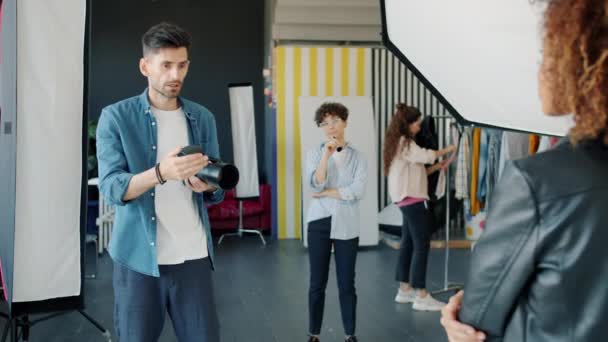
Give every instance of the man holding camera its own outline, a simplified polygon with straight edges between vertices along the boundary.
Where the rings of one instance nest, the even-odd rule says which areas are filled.
[[[180,342],[202,341],[219,342],[219,326],[215,304],[211,274],[213,263],[213,248],[206,203],[217,203],[223,200],[223,190],[214,188],[194,176],[209,163],[208,157],[201,154],[177,156],[185,145],[200,145],[208,156],[220,157],[214,116],[203,106],[179,97],[189,64],[190,35],[178,26],[163,22],[150,28],[142,37],[143,55],[139,63],[140,71],[148,80],[148,88],[141,95],[124,100],[104,108],[99,120],[97,132],[97,153],[99,169],[100,191],[108,202],[116,206],[113,234],[109,249],[114,265],[113,285],[115,298],[114,311],[114,322],[118,341],[139,342],[159,341],[167,311]]]

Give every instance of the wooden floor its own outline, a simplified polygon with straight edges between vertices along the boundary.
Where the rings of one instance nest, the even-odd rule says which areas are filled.
[[[214,278],[223,342],[243,341],[278,342],[306,341],[308,311],[307,306],[308,266],[307,253],[299,241],[272,241],[264,248],[256,237],[228,238],[216,250],[218,266]],[[439,323],[439,313],[413,312],[410,305],[393,303],[397,285],[394,279],[394,269],[398,251],[383,245],[371,248],[361,248],[358,255],[356,283],[358,296],[357,334],[361,342],[393,342],[427,341],[438,342],[447,341]],[[33,326],[30,342],[98,342],[105,341],[94,327],[76,312]],[[113,298],[111,282],[112,261],[105,255],[100,260],[97,280],[86,280],[85,286],[87,307],[86,311],[111,330]],[[339,308],[333,261],[327,293],[326,308],[321,341],[344,341]],[[428,286],[431,290],[443,288],[444,265],[443,250],[433,249],[429,261]],[[468,250],[451,250],[450,281],[463,282],[470,254]],[[167,321],[160,342],[176,341],[171,324]]]

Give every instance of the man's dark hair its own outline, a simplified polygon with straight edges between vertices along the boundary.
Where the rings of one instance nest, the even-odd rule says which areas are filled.
[[[340,103],[326,102],[321,105],[317,110],[315,114],[315,121],[317,125],[320,125],[327,116],[337,116],[344,121],[346,121],[349,114],[348,110],[345,106]]]
[[[146,55],[150,53],[156,53],[159,49],[166,48],[179,48],[184,47],[189,51],[191,44],[191,36],[187,31],[172,23],[162,22],[162,23],[152,26],[142,37],[143,54]]]

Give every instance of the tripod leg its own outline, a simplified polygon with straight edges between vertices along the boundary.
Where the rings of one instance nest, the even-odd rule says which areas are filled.
[[[83,311],[82,310],[78,310],[79,313],[92,324],[97,328],[108,341],[109,342],[111,341],[111,336],[110,332],[106,329],[99,323],[90,316]]]
[[[255,234],[257,234],[260,238],[264,246],[265,244],[266,246],[266,242],[261,232],[256,230],[254,230]]]
[[[258,234],[262,241],[263,245],[266,245],[266,242],[261,232],[258,232]]]
[[[463,286],[460,284],[449,284],[448,286],[440,290],[434,291],[430,294],[434,295],[438,295],[448,293],[454,294],[459,291],[463,289]]]
[[[24,317],[18,318],[15,319],[15,341],[18,342],[28,342],[29,338],[30,329],[32,325],[27,314]]]
[[[11,320],[8,320],[5,325],[3,331],[1,339],[0,337],[0,342],[6,342],[6,339],[8,336],[9,329],[11,325]]]
[[[22,331],[22,341],[24,342],[28,342],[29,340],[30,327],[27,321],[24,324],[21,329]]]
[[[11,341],[12,342],[18,342],[18,328],[16,319],[13,319],[10,323]]]

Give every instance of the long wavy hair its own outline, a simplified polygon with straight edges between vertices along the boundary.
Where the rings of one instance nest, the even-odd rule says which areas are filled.
[[[409,126],[421,118],[422,114],[416,107],[408,106],[402,103],[396,104],[396,110],[386,131],[383,149],[384,167],[384,172],[387,176],[391,165],[391,164],[398,150],[401,137],[405,137],[405,146],[408,146],[411,140],[414,139],[414,135],[410,131]]]
[[[601,139],[608,145],[608,4],[607,0],[550,0],[545,13],[544,22],[544,60],[545,72],[555,105],[574,114],[575,125],[570,132],[570,139],[575,144],[587,140]]]

